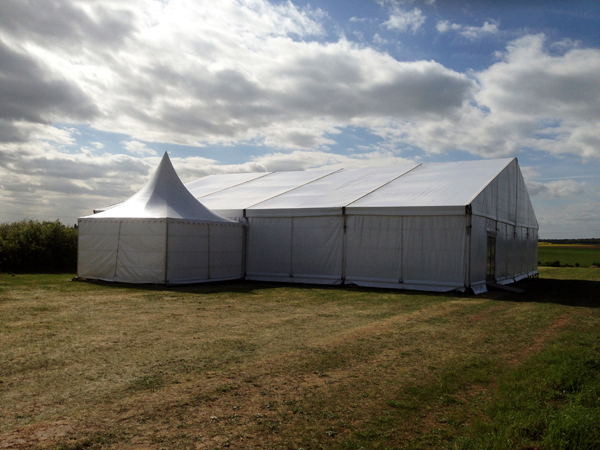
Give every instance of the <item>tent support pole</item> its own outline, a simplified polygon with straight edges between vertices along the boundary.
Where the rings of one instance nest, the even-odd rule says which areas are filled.
[[[291,226],[291,230],[290,251],[290,272],[289,277],[292,278],[294,277],[293,262],[294,236],[294,217],[290,218]]]
[[[77,243],[78,241],[77,250],[77,277],[79,277],[80,259],[80,250],[82,247],[80,243],[81,237],[81,220],[79,217],[77,220],[77,230],[78,228],[77,237]]]
[[[166,223],[165,244],[165,258],[164,271],[165,269],[164,276],[164,282],[165,286],[168,282],[168,278],[167,280],[168,274],[168,257],[169,247],[168,243],[169,227],[169,221],[170,220],[166,219]]]
[[[465,249],[466,247],[465,268],[465,288],[470,288],[471,284],[471,276],[470,272],[471,264],[471,250],[472,228],[472,209],[471,205],[466,205],[466,242]]]
[[[120,238],[120,236],[122,221],[119,221],[119,225],[117,241],[116,257],[115,262],[115,268],[113,281],[117,281],[118,260],[119,258]]]
[[[403,273],[404,271],[405,247],[405,242],[404,238],[405,234],[404,229],[404,225],[405,220],[403,216],[399,216],[400,220],[400,258],[400,262],[399,279],[398,281],[401,285],[404,281]]]
[[[342,269],[341,280],[342,284],[345,284],[346,278],[346,268],[347,248],[346,250],[347,244],[347,221],[346,208],[342,206],[343,228],[342,254]]]
[[[242,279],[246,279],[247,269],[247,254],[248,250],[247,247],[248,237],[247,235],[249,226],[246,215],[246,208],[243,211],[243,217],[245,220],[242,237]]]
[[[211,225],[207,223],[208,231],[208,240],[207,238],[208,243],[207,248],[208,246],[207,259],[208,257],[208,262],[207,266],[208,270],[208,279],[211,279],[211,257],[210,259],[211,252],[211,248],[210,244],[211,238],[210,229],[211,231]]]

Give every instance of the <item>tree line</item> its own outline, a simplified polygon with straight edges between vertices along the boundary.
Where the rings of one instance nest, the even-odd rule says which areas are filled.
[[[600,238],[596,238],[574,239],[541,239],[541,238],[537,240],[540,242],[555,244],[568,244],[591,245],[600,245]]]
[[[0,224],[0,272],[9,273],[41,273],[76,272],[77,266],[77,249],[78,231],[76,226],[63,225],[58,221],[43,221],[25,220],[18,222]]]

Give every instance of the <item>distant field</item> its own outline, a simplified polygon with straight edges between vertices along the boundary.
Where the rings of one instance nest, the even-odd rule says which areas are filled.
[[[574,266],[578,264],[582,267],[588,267],[594,263],[600,263],[600,245],[555,244],[549,244],[541,243],[538,247],[538,261],[543,265],[549,265],[548,263],[559,261],[561,266],[567,264]]]
[[[0,448],[69,450],[90,449],[338,449],[600,449],[600,269],[540,267],[540,278],[523,280],[515,285],[525,290],[522,294],[496,291],[477,296],[454,293],[439,294],[339,287],[294,286],[281,284],[235,282],[170,288],[69,282],[71,275],[0,275]]]

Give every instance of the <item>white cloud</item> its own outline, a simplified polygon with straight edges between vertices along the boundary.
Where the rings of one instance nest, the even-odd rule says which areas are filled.
[[[544,48],[545,37],[541,35],[523,37],[510,43],[498,62],[486,69],[471,74],[477,85],[472,97],[451,114],[430,119],[421,118],[404,122],[383,120],[371,126],[374,132],[390,142],[396,141],[422,148],[428,152],[439,153],[459,149],[485,157],[501,157],[514,156],[524,149],[531,149],[545,151],[555,155],[572,154],[587,158],[600,158],[600,104],[597,100],[600,96],[600,50],[575,48],[562,55],[552,56]]]
[[[572,180],[557,180],[545,183],[533,181],[528,181],[527,186],[528,192],[531,196],[535,196],[539,195],[551,198],[558,198],[573,197],[584,192],[585,183],[579,182]]]
[[[24,218],[53,219],[59,218],[66,223],[74,223],[76,216],[91,213],[91,208],[104,205],[130,196],[145,183],[151,168],[158,164],[158,160],[145,160],[124,155],[95,155],[84,149],[77,153],[64,153],[59,146],[46,142],[5,144],[0,149],[0,221],[18,220]]]
[[[128,134],[136,141],[173,143],[187,145],[231,144],[239,142],[259,142],[281,149],[315,149],[333,142],[326,136],[355,120],[369,122],[388,117],[398,120],[415,120],[423,117],[452,115],[470,94],[473,84],[466,76],[447,69],[433,61],[400,62],[385,54],[343,39],[330,43],[318,43],[307,38],[324,32],[315,11],[297,9],[291,2],[273,6],[264,0],[224,0],[215,4],[205,5],[187,0],[175,0],[165,4],[151,0],[120,4],[98,2],[88,8],[62,0],[73,16],[88,20],[106,20],[106,27],[115,27],[115,35],[99,33],[88,36],[70,21],[61,25],[76,43],[66,45],[51,15],[61,12],[48,6],[48,23],[14,1],[5,3],[23,16],[20,29],[6,23],[0,33],[10,44],[6,49],[40,70],[31,70],[31,84],[37,83],[43,100],[45,89],[63,88],[66,100],[60,103],[31,100],[31,120],[57,121],[69,117],[84,119],[97,129]],[[424,18],[416,8],[406,16],[405,25],[415,32]],[[8,121],[16,139],[27,140],[30,136],[14,121]],[[37,80],[43,72],[55,74],[60,83],[56,86]],[[26,25],[41,27],[56,26],[48,32],[58,37],[46,39],[35,29],[28,29]],[[4,113],[3,117],[19,117],[15,108]],[[103,16],[99,3],[109,10]],[[306,39],[291,39],[299,35]]]
[[[383,38],[377,33],[373,36],[373,43],[377,45],[385,45],[389,43],[389,42],[387,39]]]
[[[405,158],[399,157],[391,152],[378,151],[354,155],[343,155],[320,151],[294,151],[290,153],[280,153],[278,152],[253,158],[254,161],[264,167],[269,171],[281,171],[304,170],[315,168],[358,168],[371,166],[396,165],[411,163],[414,161]]]
[[[425,22],[427,16],[424,16],[419,8],[415,8],[410,11],[402,9],[396,6],[393,6],[389,19],[382,24],[391,30],[395,30],[401,32],[410,32],[414,34],[418,32]]]
[[[461,25],[447,21],[438,21],[436,28],[440,33],[455,32],[468,40],[473,41],[480,39],[486,36],[497,35],[500,33],[497,23],[485,21],[481,27]]]
[[[157,155],[156,151],[147,147],[144,143],[137,141],[122,141],[121,143],[125,149],[134,154],[141,155]]]
[[[448,21],[438,21],[436,25],[436,29],[441,33],[443,33],[453,30],[451,31],[456,31],[461,30],[462,26],[458,24],[452,23],[452,24]]]
[[[484,157],[514,156],[527,148],[553,155],[573,154],[587,159],[600,157],[600,51],[569,40],[547,44],[543,35],[527,36],[509,43],[497,62],[486,69],[464,75],[433,61],[399,61],[385,53],[345,39],[324,39],[324,12],[287,3],[272,4],[265,0],[225,0],[209,3],[186,0],[77,1],[29,2],[6,0],[0,2],[0,151],[0,212],[10,214],[22,207],[33,214],[72,209],[80,211],[131,195],[158,161],[152,142],[205,146],[247,144],[271,148],[270,154],[234,166],[207,159],[173,160],[185,180],[211,173],[312,168],[319,166],[357,166],[399,163],[397,148],[415,147],[428,154],[462,150]],[[345,127],[360,127],[383,138],[377,148],[362,155],[339,156],[328,151]],[[75,153],[76,129],[54,124],[80,124],[127,136],[123,144],[129,155],[106,155],[100,142],[80,143],[89,147]],[[409,2],[383,2],[392,10],[385,27],[414,34],[422,30],[427,17]],[[480,28],[438,21],[437,30],[471,40],[502,34],[496,22],[485,22]],[[538,199],[562,198],[591,190],[587,185],[563,182],[534,184]],[[382,45],[385,40],[376,34],[372,43]]]

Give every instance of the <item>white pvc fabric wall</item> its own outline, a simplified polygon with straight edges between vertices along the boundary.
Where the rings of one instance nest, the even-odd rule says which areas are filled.
[[[478,216],[472,216],[471,242],[470,281],[471,285],[482,285],[486,283],[487,243],[488,237],[495,237],[495,280],[501,284],[507,284],[537,273],[538,251],[537,241],[538,229],[512,225]]]
[[[246,279],[254,280],[295,282],[304,283],[337,284],[342,283],[343,241],[343,218],[339,216],[324,216],[320,217],[256,217],[248,218],[247,265]]]
[[[298,283],[338,284],[344,281],[363,286],[434,290],[445,291],[463,287],[465,280],[465,255],[466,221],[465,216],[385,216],[340,215],[316,217],[249,217],[246,279],[269,281],[284,281]],[[346,235],[344,235],[344,221],[346,221]]]
[[[167,264],[167,279],[169,284],[181,284],[195,282],[237,279],[243,276],[243,261],[242,257],[243,239],[243,227],[224,224],[195,223],[185,221],[179,222],[169,222],[168,259]]]
[[[436,290],[445,291],[463,287],[465,278],[465,258],[466,222],[465,216],[356,216],[347,217],[346,277],[346,281],[362,286]]]
[[[516,160],[512,160],[472,201],[472,223],[470,277],[470,285],[484,284],[486,280],[487,244],[488,237],[495,237],[495,279],[503,285],[537,273],[538,253],[537,245],[538,225],[525,184]]]
[[[131,283],[165,283],[166,240],[167,224],[166,220],[147,219],[143,220],[125,220],[120,223],[119,239],[117,251],[115,281]]]
[[[173,284],[232,279],[243,277],[242,259],[243,237],[243,226],[235,224],[200,223],[178,219],[92,219],[79,220],[78,276],[82,278],[131,283]]]

